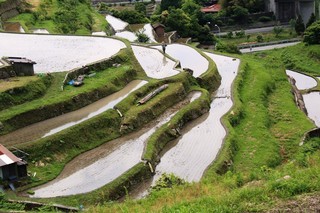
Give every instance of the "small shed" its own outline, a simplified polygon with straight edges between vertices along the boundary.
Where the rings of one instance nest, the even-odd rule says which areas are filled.
[[[152,25],[152,26],[158,38],[163,38],[165,33],[165,26],[159,23],[155,24]]]
[[[6,57],[5,60],[6,60],[13,66],[13,70],[14,70],[17,76],[30,76],[34,75],[34,69],[33,65],[37,63],[29,59],[21,57]]]
[[[25,177],[27,176],[27,162],[19,158],[2,145],[0,143],[0,179],[4,180],[5,181],[10,181]]]

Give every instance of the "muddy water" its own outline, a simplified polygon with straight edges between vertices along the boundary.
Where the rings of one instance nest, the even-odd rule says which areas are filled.
[[[32,33],[39,34],[49,34],[49,31],[45,29],[36,29],[32,31],[34,32]]]
[[[41,137],[45,137],[56,133],[74,125],[78,124],[95,116],[109,109],[110,109],[126,97],[133,91],[141,87],[148,82],[145,81],[136,80],[129,83],[126,87],[119,91],[109,96],[80,109],[69,113],[31,125],[8,134],[0,137],[0,140],[3,145],[12,145],[26,142],[31,141],[37,139]]]
[[[163,55],[162,53],[155,49],[138,46],[132,46],[133,51],[135,55],[135,56],[146,73],[148,77],[159,79],[169,77],[175,75],[179,73],[178,71],[174,69],[175,63],[175,62],[168,58]]]
[[[128,25],[128,23],[123,21],[122,20],[117,18],[110,15],[107,15],[106,18],[107,21],[116,32],[118,32],[124,30]]]
[[[56,72],[69,70],[103,59],[108,58],[119,52],[121,48],[126,48],[125,44],[118,40],[109,38],[82,36],[68,36],[46,35],[18,34],[0,33],[0,58],[3,56],[15,56],[26,57],[38,63],[34,67],[35,73],[50,72]]]
[[[112,141],[97,149],[90,151],[90,154],[86,154],[77,158],[68,165],[62,173],[62,175],[52,182],[43,187],[36,189],[33,197],[49,197],[64,196],[89,192],[98,188],[99,188],[115,179],[141,161],[141,157],[145,144],[145,142],[151,134],[155,132],[160,126],[169,121],[172,116],[178,111],[181,106],[181,102],[180,104],[167,111],[150,126],[154,127],[147,129],[145,128],[137,133],[130,134],[129,136]],[[88,165],[84,164],[82,166],[86,165],[85,167],[75,172],[74,165],[76,165],[80,162],[88,162],[93,163]],[[199,93],[193,93],[186,100],[184,104],[186,104],[193,100],[195,95],[199,97]],[[73,174],[69,175],[71,171],[65,170],[71,167]],[[101,159],[94,159],[98,157]]]
[[[296,85],[299,90],[303,90],[312,88],[316,86],[317,86],[317,81],[311,77],[308,76],[300,73],[289,70],[286,70],[286,74],[292,77],[296,80]]]
[[[308,114],[308,117],[312,119],[315,123],[317,127],[320,127],[320,92],[311,92],[313,93],[305,94],[304,93],[303,97]]]
[[[21,25],[19,24],[21,23],[15,22],[5,22],[3,28],[4,26],[4,31],[9,32],[14,32],[25,33],[25,32]]]
[[[208,61],[202,56],[194,49],[188,46],[179,44],[171,44],[166,47],[166,53],[172,57],[173,58],[180,61],[181,63],[181,67],[184,68],[189,68],[193,70],[194,72],[193,76],[198,77],[202,74],[208,69],[208,65],[209,65]],[[162,50],[162,46],[155,46],[155,48]]]

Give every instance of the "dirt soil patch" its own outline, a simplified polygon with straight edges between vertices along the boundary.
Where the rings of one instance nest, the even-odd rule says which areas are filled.
[[[280,212],[283,213],[288,212],[292,213],[303,212],[315,212],[319,213],[320,211],[320,193],[315,193],[317,194],[307,195],[303,195],[296,198],[296,199],[281,203],[274,208],[267,212],[272,213],[276,213]]]

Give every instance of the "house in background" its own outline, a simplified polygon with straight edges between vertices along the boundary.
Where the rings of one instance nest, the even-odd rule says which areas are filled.
[[[2,145],[0,143],[0,179],[4,181],[11,181],[19,179],[27,176],[27,162],[16,156],[6,148]]]
[[[305,24],[307,23],[312,13],[316,13],[316,9],[318,10],[319,9],[319,5],[315,5],[317,4],[315,0],[267,0],[265,1],[266,5],[266,10],[269,12],[273,12],[275,15],[277,20],[281,22],[288,22],[292,19],[296,19],[300,13]]]

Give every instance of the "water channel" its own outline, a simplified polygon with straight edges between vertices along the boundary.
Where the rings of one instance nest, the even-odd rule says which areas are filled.
[[[141,87],[147,83],[146,81],[134,80],[128,84],[125,88],[104,98],[78,110],[68,113],[40,122],[33,124],[10,133],[6,135],[1,136],[0,140],[3,145],[13,145],[30,141],[35,140],[41,137],[46,137],[61,131],[65,129],[78,124],[85,121],[114,107],[118,103],[128,96],[131,92]]]
[[[111,57],[119,52],[121,48],[126,48],[124,43],[116,39],[99,37],[79,36],[40,35],[21,34],[0,33],[0,58],[4,56],[25,57],[34,61],[37,63],[34,67],[35,73],[57,72],[66,71],[100,60]]]
[[[80,170],[74,171],[70,174],[70,171],[62,172],[62,175],[55,180],[35,190],[33,197],[39,197],[43,198],[48,197],[64,196],[89,192],[101,187],[115,179],[141,161],[141,158],[146,141],[160,126],[169,121],[172,116],[179,110],[181,106],[189,103],[199,96],[201,94],[197,92],[191,94],[185,99],[184,104],[180,104],[168,110],[150,125],[151,128],[146,127],[139,131],[119,139],[114,140],[105,144],[105,146],[98,147],[95,151],[90,151],[89,155],[80,156],[72,161],[70,164],[73,165],[79,164],[79,162],[93,162],[87,166],[82,165]],[[92,157],[98,157],[101,159],[92,159]],[[91,160],[85,159],[89,156]],[[95,153],[96,150],[99,154]],[[70,175],[65,175],[66,173]]]

